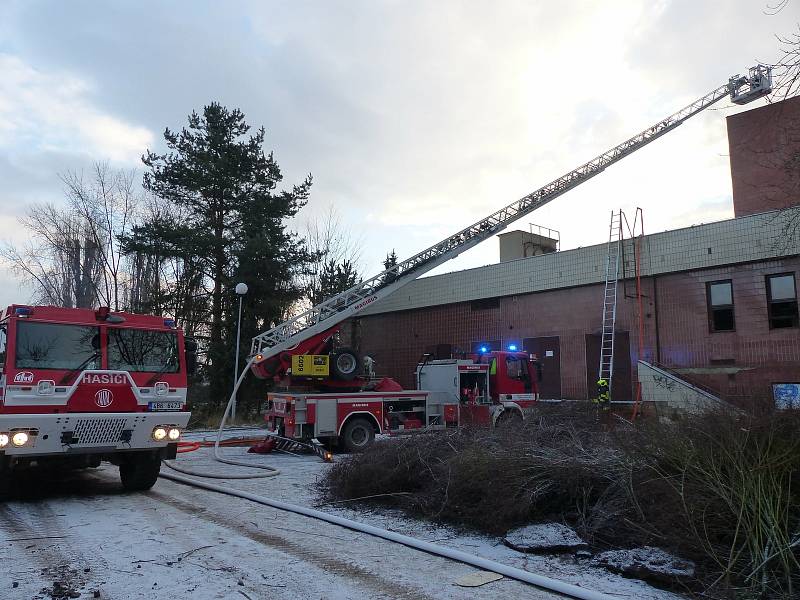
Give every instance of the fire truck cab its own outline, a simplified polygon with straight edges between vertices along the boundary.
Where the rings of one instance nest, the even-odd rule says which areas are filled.
[[[9,480],[9,472],[33,466],[95,467],[105,460],[119,466],[123,486],[130,490],[149,489],[156,482],[162,458],[175,458],[179,438],[191,415],[186,410],[187,373],[194,368],[194,345],[170,319],[110,311],[106,308],[95,310],[42,306],[12,305],[0,314],[0,487]]]

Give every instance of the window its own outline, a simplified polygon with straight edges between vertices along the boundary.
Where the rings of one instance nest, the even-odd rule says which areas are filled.
[[[4,324],[0,326],[0,373],[5,370],[6,351],[7,339],[7,326],[8,325]]]
[[[508,378],[517,379],[522,379],[526,377],[527,373],[527,364],[517,357],[508,356],[506,358],[506,370]]]
[[[710,332],[731,331],[735,330],[735,323],[732,284],[731,280],[725,280],[721,281],[707,282],[707,296],[709,327]]]
[[[496,309],[500,308],[500,299],[495,297],[496,298],[490,298],[474,300],[471,303],[471,311],[476,311],[485,310]]]
[[[177,338],[175,333],[134,329],[108,328],[108,368],[135,372],[178,373],[179,365],[177,350]]]
[[[794,273],[785,273],[767,276],[766,280],[769,323],[771,329],[778,328],[798,327],[798,309]]]
[[[98,327],[19,321],[17,325],[15,367],[19,369],[56,369],[60,370],[95,369],[100,367],[99,332]]]

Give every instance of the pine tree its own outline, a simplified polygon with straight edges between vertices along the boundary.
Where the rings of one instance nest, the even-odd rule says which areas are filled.
[[[330,259],[325,261],[319,274],[319,287],[312,298],[312,303],[315,305],[342,292],[347,290],[356,285],[361,280],[355,267],[351,261],[347,260],[337,263],[335,259]]]
[[[306,204],[311,185],[311,175],[290,191],[276,190],[283,176],[272,154],[264,154],[265,131],[262,127],[252,135],[242,112],[214,102],[203,108],[202,116],[194,112],[189,117],[188,126],[178,133],[166,128],[164,137],[169,152],[161,155],[148,150],[142,161],[149,168],[144,177],[144,188],[173,204],[183,217],[172,231],[165,231],[162,223],[144,227],[139,233],[142,239],[159,238],[153,242],[179,256],[192,256],[209,283],[210,311],[208,353],[212,398],[218,401],[225,397],[232,378],[233,347],[236,322],[231,318],[234,296],[232,289],[239,280],[251,287],[244,300],[242,338],[282,318],[285,311],[302,293],[294,283],[294,276],[309,260],[303,242],[285,230],[285,222]]]
[[[388,254],[383,262],[384,269],[387,270],[397,265],[398,259],[394,249]],[[383,282],[384,285],[388,284],[396,280],[398,276],[397,273],[389,273],[384,275]]]

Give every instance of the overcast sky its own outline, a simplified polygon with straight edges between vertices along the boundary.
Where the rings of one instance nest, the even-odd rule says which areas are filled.
[[[775,61],[779,51],[775,35],[792,33],[800,20],[800,2],[794,1],[773,17],[765,0],[535,1],[194,2],[0,1],[0,238],[21,243],[26,235],[15,222],[31,202],[62,201],[59,173],[86,168],[98,159],[141,171],[140,157],[146,148],[164,150],[162,130],[184,126],[187,114],[214,100],[243,110],[250,124],[267,128],[266,144],[283,169],[286,187],[312,173],[315,180],[306,216],[333,204],[363,243],[362,269],[371,276],[392,247],[403,259],[554,179],[716,87],[758,61]],[[560,230],[564,249],[606,240],[610,210],[643,207],[648,233],[732,217],[725,116],[743,109],[724,102],[518,223],[525,230],[530,222]],[[497,262],[497,240],[490,240],[442,268],[438,272]],[[7,272],[0,276],[0,305],[29,299]]]

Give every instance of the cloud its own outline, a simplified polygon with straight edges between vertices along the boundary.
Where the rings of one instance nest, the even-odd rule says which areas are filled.
[[[682,0],[536,3],[526,2],[320,1],[223,3],[201,2],[102,4],[79,1],[47,5],[16,1],[0,26],[0,48],[23,87],[36,91],[24,97],[7,86],[0,91],[0,118],[9,97],[16,107],[0,139],[30,149],[25,159],[36,166],[41,193],[61,187],[42,175],[55,158],[129,156],[135,161],[147,145],[163,151],[163,141],[149,133],[183,126],[187,114],[214,99],[244,109],[250,124],[267,126],[267,147],[274,149],[288,185],[313,171],[315,183],[308,211],[334,203],[351,227],[363,233],[365,262],[370,275],[392,247],[404,258],[537,188],[646,127],[750,66],[755,58],[773,59],[776,45],[772,34],[797,18],[797,2],[776,18],[763,15],[763,2],[733,0],[724,7]],[[725,216],[730,189],[724,116],[743,108],[711,110],[518,223],[525,230],[529,221],[560,229],[565,248],[604,241],[611,208],[643,206],[649,232]],[[459,268],[496,261],[497,244],[490,240],[442,269]],[[31,173],[16,166],[17,189]],[[33,194],[20,192],[15,196],[26,203]]]
[[[0,124],[0,148],[9,155],[27,155],[51,152],[70,152],[129,165],[138,163],[144,147],[152,143],[153,135],[147,128],[125,122],[96,108],[92,103],[93,86],[85,79],[65,73],[34,68],[19,57],[6,53],[0,55]]]

